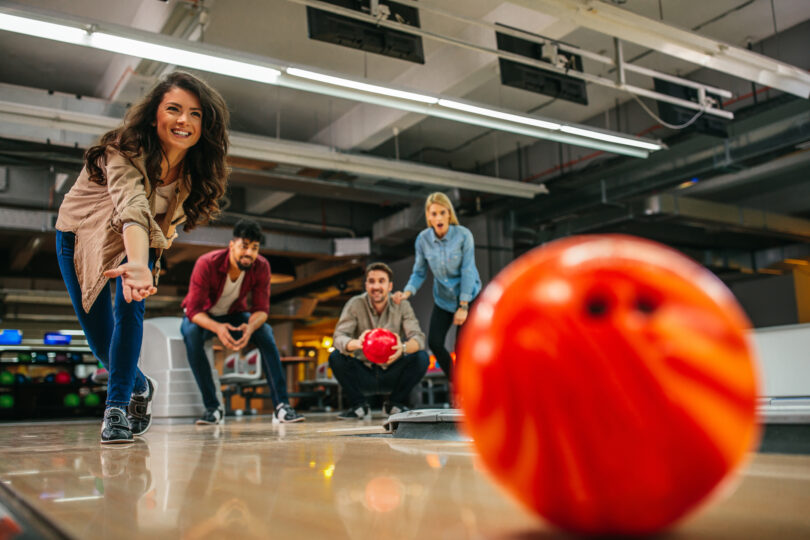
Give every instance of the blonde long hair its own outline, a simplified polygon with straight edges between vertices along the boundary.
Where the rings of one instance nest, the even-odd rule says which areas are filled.
[[[428,208],[429,208],[431,204],[438,204],[446,208],[449,212],[450,216],[449,223],[453,225],[459,225],[459,223],[452,203],[448,197],[443,192],[434,192],[427,197],[425,204],[425,215],[427,226],[431,227],[430,223],[427,217]]]

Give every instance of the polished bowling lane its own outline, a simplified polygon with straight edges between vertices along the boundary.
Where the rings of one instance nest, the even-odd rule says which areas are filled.
[[[225,425],[199,427],[186,423],[158,423],[132,446],[111,448],[99,446],[99,422],[70,422],[0,426],[0,501],[15,497],[37,518],[53,526],[53,534],[77,538],[265,538],[400,539],[435,538],[552,538],[560,534],[529,514],[501,492],[478,466],[468,442],[396,439],[384,433],[378,417],[371,423],[349,423],[336,420],[334,415],[311,415],[301,424],[273,425],[268,417],[229,419]],[[668,538],[810,538],[810,455],[753,454],[743,473],[708,505],[674,530]]]

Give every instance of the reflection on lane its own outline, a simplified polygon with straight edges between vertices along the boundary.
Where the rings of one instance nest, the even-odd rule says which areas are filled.
[[[97,423],[15,427],[21,434],[38,433],[23,449],[0,445],[0,477],[72,536],[82,538],[140,536],[198,538],[292,536],[340,538],[414,538],[424,535],[435,537],[440,530],[448,538],[478,536],[477,528],[503,529],[503,519],[526,524],[527,517],[499,495],[475,468],[468,443],[404,440],[376,437],[349,436],[344,423],[324,422],[292,427],[259,421],[243,421],[198,428],[189,424],[156,425],[130,448],[103,448],[98,445]],[[378,426],[364,426],[369,433],[380,431]],[[9,433],[0,426],[0,439]]]

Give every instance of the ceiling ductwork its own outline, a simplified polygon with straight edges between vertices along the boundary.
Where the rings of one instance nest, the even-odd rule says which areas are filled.
[[[270,138],[231,132],[229,155],[234,157],[313,168],[339,171],[360,176],[445,189],[451,187],[522,198],[530,198],[548,192],[543,185],[525,183],[439,168],[421,164],[339,152],[330,147],[308,143],[285,141]],[[27,126],[28,137],[41,142],[60,143],[69,146],[90,144],[94,138],[117,126],[121,119],[98,115],[0,100],[0,119],[5,123]],[[0,136],[19,137],[18,129],[7,124],[4,129],[0,129]],[[86,134],[79,139],[63,132]],[[361,189],[363,184],[355,184]]]

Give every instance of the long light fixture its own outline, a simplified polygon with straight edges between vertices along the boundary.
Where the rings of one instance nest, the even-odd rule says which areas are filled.
[[[607,133],[568,125],[564,125],[559,129],[563,132],[604,141],[638,147],[648,150],[654,151],[662,148],[661,144],[656,143],[640,139],[635,139],[626,137],[622,137]]]
[[[0,13],[0,29],[71,44],[84,46],[190,68],[271,84],[275,84],[277,79],[281,74],[281,70],[228,58],[224,56],[204,54],[176,46],[161,45],[146,40],[123,37],[101,31],[93,31],[92,26],[86,29],[69,26],[17,16],[6,13]]]
[[[546,121],[534,118],[508,113],[498,111],[452,100],[442,99],[438,101],[439,105],[453,109],[465,111],[475,114],[528,125],[551,130],[556,130],[562,128],[561,124]]]
[[[118,53],[229,76],[374,104],[513,133],[642,158],[664,146],[660,142],[592,128],[588,126],[568,124],[484,106],[478,104],[369,83],[335,75],[281,64],[275,61],[198,43],[190,44],[178,38],[104,24],[87,24],[73,20],[64,25],[65,17],[56,18],[0,6],[0,30],[4,30]]]
[[[434,104],[440,101],[438,98],[417,93],[399,90],[338,77],[292,67],[286,69],[286,73],[293,76],[300,77],[325,83],[372,93],[380,94],[407,100],[430,104]]]

